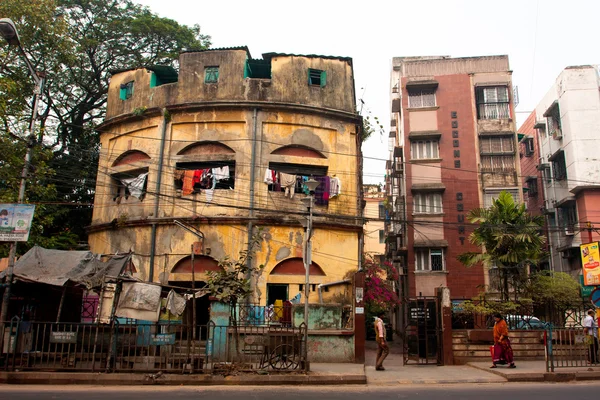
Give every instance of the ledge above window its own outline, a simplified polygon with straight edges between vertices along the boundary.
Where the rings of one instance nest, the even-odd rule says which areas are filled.
[[[438,239],[438,240],[416,241],[414,242],[413,247],[416,248],[447,248],[448,246],[448,241],[444,239]]]
[[[438,139],[442,136],[441,132],[437,131],[411,131],[408,136],[409,140],[433,139]]]
[[[554,153],[548,157],[548,161],[553,161],[557,160],[560,156],[564,154],[564,149],[560,148]]]
[[[410,162],[412,164],[419,164],[436,163],[440,163],[442,162],[442,158],[433,158],[431,159],[411,159]]]
[[[449,274],[449,272],[445,270],[441,271],[422,270],[417,270],[419,271],[412,271],[417,275],[440,275]]]
[[[439,86],[439,82],[433,79],[428,79],[426,80],[416,80],[408,81],[405,86],[408,90],[408,88],[429,89],[435,89]]]
[[[445,186],[443,183],[439,182],[440,183],[428,183],[412,184],[411,187],[411,191],[416,192],[414,191],[421,192],[441,192],[445,191]]]
[[[555,203],[555,208],[560,208],[562,207],[574,205],[576,202],[576,198],[573,196],[568,196],[560,200]]]
[[[559,104],[558,100],[555,100],[548,108],[544,113],[543,116],[546,117],[552,116],[553,113],[558,106]]]
[[[439,106],[433,106],[431,107],[409,107],[408,106],[407,111],[415,112],[416,111],[434,111],[439,109]]]

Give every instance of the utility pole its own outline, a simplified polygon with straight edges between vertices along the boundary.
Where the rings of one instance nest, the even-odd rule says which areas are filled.
[[[28,56],[22,46],[14,23],[9,18],[0,19],[0,33],[7,41],[10,45],[14,45],[18,47],[33,79],[35,84],[32,115],[28,129],[27,148],[22,171],[18,199],[18,203],[21,204],[25,202],[25,192],[30,163],[31,163],[33,148],[38,140],[35,134],[35,122],[37,118],[38,105],[42,92],[45,78],[45,74],[37,72],[29,60]],[[8,308],[10,300],[15,261],[18,241],[12,241],[9,252],[9,260],[6,272],[6,286],[4,291],[0,313],[0,324],[2,328],[2,338],[4,333],[4,323],[8,316]],[[40,143],[42,139],[41,133],[39,139]]]

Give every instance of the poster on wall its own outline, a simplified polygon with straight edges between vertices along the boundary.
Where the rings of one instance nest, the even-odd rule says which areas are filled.
[[[584,280],[584,285],[591,286],[600,285],[600,259],[599,242],[593,242],[591,243],[583,244],[580,246],[582,263],[582,272]]]
[[[35,205],[19,204],[0,204],[0,241],[27,241],[29,236],[30,229],[34,215]]]

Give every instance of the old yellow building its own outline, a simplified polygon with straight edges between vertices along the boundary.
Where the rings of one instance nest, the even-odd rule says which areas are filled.
[[[93,217],[89,238],[91,250],[97,253],[134,252],[134,275],[142,280],[189,285],[191,280],[191,250],[198,237],[177,225],[175,220],[193,226],[204,234],[203,245],[198,245],[194,263],[195,279],[203,282],[207,270],[218,268],[217,262],[227,256],[234,259],[248,244],[249,232],[261,227],[262,241],[253,262],[266,265],[256,284],[255,302],[270,304],[277,299],[290,299],[301,291],[305,279],[302,261],[304,234],[302,221],[306,219],[307,208],[301,201],[302,177],[312,177],[322,182],[315,194],[313,249],[311,273],[311,302],[317,302],[317,284],[342,281],[347,273],[358,269],[362,230],[361,187],[360,119],[356,112],[352,59],[341,57],[268,53],[261,59],[252,59],[246,47],[190,52],[181,54],[179,72],[167,67],[150,67],[113,73],[110,84],[106,120],[100,128],[101,152]],[[344,287],[340,285],[323,292],[325,300]]]

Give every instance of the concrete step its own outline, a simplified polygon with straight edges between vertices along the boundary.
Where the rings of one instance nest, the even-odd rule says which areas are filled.
[[[491,355],[489,349],[487,352],[479,351],[454,351],[454,357],[470,357],[490,359]],[[539,357],[544,358],[545,354],[545,351],[529,350],[523,351],[514,352],[515,358],[537,358]]]
[[[520,344],[529,345],[543,345],[543,341],[538,338],[511,338],[511,344],[514,345]],[[471,343],[467,338],[453,338],[452,341],[453,344],[462,344],[469,345],[467,344],[480,345],[485,345],[488,343],[483,343],[479,342],[475,343]],[[491,341],[488,345],[492,345]]]
[[[455,350],[488,350],[492,346],[491,344],[487,345],[475,344],[477,345],[469,344],[453,344],[452,348]],[[512,344],[511,346],[514,351],[521,350],[532,350],[543,349],[546,347],[541,344]]]

